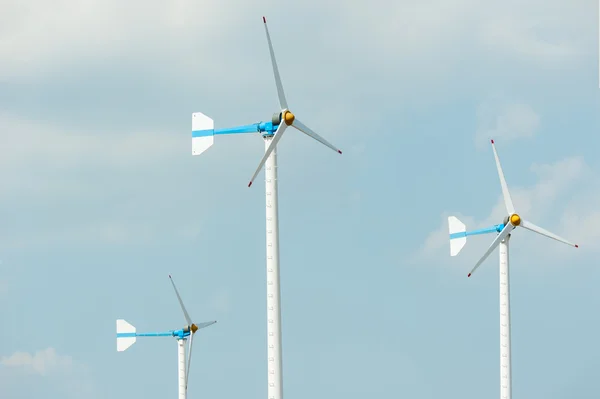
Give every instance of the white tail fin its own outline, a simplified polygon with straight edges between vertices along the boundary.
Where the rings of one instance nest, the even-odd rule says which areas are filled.
[[[457,218],[453,216],[449,216],[448,221],[450,237],[450,256],[456,256],[460,252],[465,245],[467,240],[466,235],[460,233],[466,233],[466,226]]]
[[[192,155],[200,155],[213,145],[214,141],[214,121],[207,116],[199,112],[192,114]]]
[[[117,351],[121,352],[127,349],[136,342],[136,328],[123,319],[119,319],[116,321],[117,335]]]

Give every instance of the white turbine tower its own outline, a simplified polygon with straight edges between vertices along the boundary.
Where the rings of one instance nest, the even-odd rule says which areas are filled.
[[[122,319],[116,320],[117,336],[117,351],[121,352],[126,350],[135,343],[137,337],[175,337],[178,344],[178,399],[186,399],[190,367],[191,363],[193,338],[197,330],[204,328],[216,323],[216,321],[212,321],[196,324],[192,322],[175,285],[170,275],[169,276],[185,318],[187,324],[184,328],[177,330],[171,330],[164,332],[137,333],[135,327]],[[187,368],[186,363],[185,342],[189,337],[189,344],[187,358]]]
[[[465,245],[467,236],[491,233],[499,233],[485,253],[469,273],[468,278],[480,266],[496,247],[500,246],[500,264],[499,268],[500,280],[500,378],[501,382],[500,399],[511,399],[512,394],[511,377],[511,345],[509,269],[509,240],[512,232],[516,227],[521,227],[544,236],[577,248],[578,246],[522,218],[515,211],[500,163],[493,139],[491,142],[506,208],[508,214],[503,223],[487,228],[471,231],[466,231],[465,225],[457,218],[453,216],[448,217],[450,240],[450,248],[451,256],[456,256]]]
[[[248,185],[249,188],[264,165],[265,167],[266,225],[266,235],[267,307],[267,329],[268,399],[283,399],[282,364],[281,315],[280,296],[279,251],[278,216],[277,158],[276,147],[289,125],[340,154],[340,150],[301,122],[289,109],[275,58],[274,52],[265,17],[262,18],[264,24],[277,91],[281,110],[275,113],[270,122],[259,122],[254,124],[215,130],[213,120],[200,112],[192,114],[192,155],[199,155],[211,147],[214,141],[214,135],[248,133],[261,133],[265,142],[265,153]]]

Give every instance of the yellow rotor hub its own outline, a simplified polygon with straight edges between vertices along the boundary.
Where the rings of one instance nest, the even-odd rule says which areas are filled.
[[[190,330],[191,328],[191,332],[194,333],[198,330],[198,327],[194,324],[192,324]]]
[[[289,111],[285,111],[284,116],[283,114],[283,119],[286,124],[286,125],[290,126],[294,122],[295,118],[294,114]]]
[[[519,215],[518,214],[514,214],[510,216],[510,223],[515,226],[519,226],[521,222],[521,219]]]

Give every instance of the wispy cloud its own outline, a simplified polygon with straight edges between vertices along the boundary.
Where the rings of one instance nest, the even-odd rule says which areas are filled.
[[[72,357],[65,355],[59,355],[54,348],[50,347],[32,354],[27,352],[16,352],[11,355],[0,358],[0,364],[9,367],[19,368],[23,370],[44,376],[55,372],[62,373],[71,371],[74,364]]]
[[[94,389],[86,365],[74,360],[72,356],[59,354],[54,348],[50,347],[33,353],[17,351],[11,355],[0,358],[0,364],[6,368],[5,372],[9,369],[16,371],[13,379],[8,380],[9,382],[2,387],[4,392],[10,393],[16,387],[24,383],[23,379],[31,380],[31,376],[36,376],[49,382],[64,395],[66,394],[70,397],[84,397],[91,398],[95,397]]]
[[[74,3],[64,0],[54,1],[51,6],[43,0],[10,0],[5,2],[0,20],[0,55],[4,61],[0,67],[0,77],[45,76],[56,73],[64,66],[74,63],[87,65],[115,61],[127,68],[143,59],[146,68],[160,66],[161,75],[171,77],[184,73],[189,76],[199,70],[217,72],[231,65],[232,57],[225,55],[207,62],[207,54],[214,54],[232,33],[256,23],[261,14],[253,14],[250,9],[272,9],[272,2],[265,0],[254,3],[239,3],[232,7],[220,2],[211,3],[182,0],[168,2],[135,0],[128,2],[87,0]],[[311,20],[322,18],[331,21],[322,28],[316,28],[303,32],[307,42],[319,52],[337,46],[338,54],[331,62],[344,62],[351,58],[383,55],[395,65],[415,62],[420,68],[431,67],[443,72],[439,65],[430,65],[431,55],[436,55],[446,63],[463,59],[464,53],[453,48],[452,43],[456,38],[464,39],[488,52],[503,49],[506,55],[531,56],[538,58],[549,55],[559,56],[563,61],[572,59],[587,44],[591,44],[590,34],[595,31],[595,20],[587,18],[590,3],[582,1],[565,2],[556,0],[547,1],[482,3],[476,0],[460,0],[450,4],[442,0],[429,1],[425,3],[405,0],[392,3],[376,0],[341,8],[334,2],[312,2],[269,14],[275,19],[283,18],[290,23],[304,23],[305,15],[310,14]],[[394,37],[394,55],[387,44],[386,37]],[[561,40],[547,33],[561,31]],[[252,56],[246,48],[243,55]],[[572,32],[565,40],[565,32]],[[338,75],[348,70],[338,70]]]
[[[0,55],[4,61],[0,67],[0,76],[42,75],[76,59],[80,62],[105,62],[112,59],[127,64],[133,57],[159,59],[178,54],[187,56],[187,62],[174,63],[172,70],[180,66],[188,67],[195,63],[191,60],[202,52],[185,52],[193,40],[197,51],[210,43],[211,34],[219,24],[217,15],[233,24],[245,13],[226,13],[227,5],[219,2],[194,2],[187,0],[179,0],[168,2],[135,0],[125,3],[114,0],[103,1],[91,0],[78,1],[56,0],[52,4],[38,0],[9,0],[3,3],[3,11],[0,17]],[[242,5],[238,4],[235,10],[239,12]]]

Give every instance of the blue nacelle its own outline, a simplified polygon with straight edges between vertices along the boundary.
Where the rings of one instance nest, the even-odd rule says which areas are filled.
[[[172,331],[172,335],[177,338],[180,339],[186,338],[186,337],[190,336],[191,333],[188,328],[185,328],[183,329]]]
[[[273,135],[277,129],[279,125],[279,123],[277,124],[273,124],[273,122],[260,122],[258,125],[258,130],[265,135]]]

